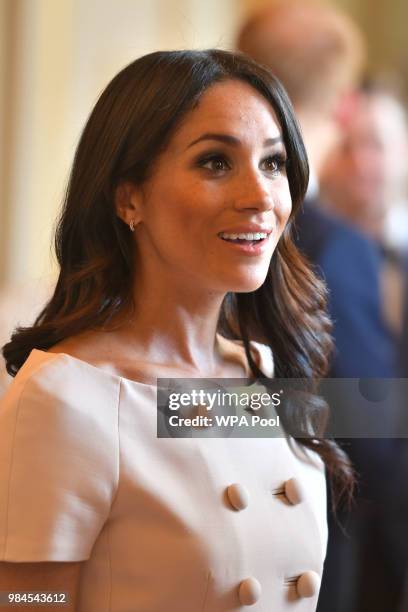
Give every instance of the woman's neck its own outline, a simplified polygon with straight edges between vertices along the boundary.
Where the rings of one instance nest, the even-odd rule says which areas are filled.
[[[216,345],[216,334],[220,310],[224,296],[220,294],[209,294],[199,296],[192,291],[185,290],[181,292],[171,291],[160,291],[160,287],[150,292],[135,292],[135,305],[134,314],[125,316],[119,331],[126,346],[133,347],[151,363],[172,363],[184,370],[194,372],[216,372],[220,367],[220,360]]]

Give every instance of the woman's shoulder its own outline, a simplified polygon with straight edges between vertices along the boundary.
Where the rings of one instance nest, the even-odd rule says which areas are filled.
[[[113,348],[111,339],[112,335],[108,332],[87,331],[77,335],[66,338],[49,348],[46,353],[53,355],[60,355],[72,358],[95,367],[103,369],[108,372],[110,371],[109,364],[112,359]]]
[[[65,406],[65,415],[69,406],[75,411],[80,408],[79,412],[83,414],[89,414],[96,411],[105,412],[111,411],[118,401],[120,378],[91,366],[70,354],[55,350],[47,351],[33,349],[27,359],[6,391],[1,403],[10,406],[18,405],[19,412],[23,406],[36,406],[38,418],[50,411],[58,411],[58,406]]]
[[[124,381],[147,386],[154,386],[158,377],[154,375],[158,366],[146,360],[146,356],[142,348],[137,346],[136,342],[129,343],[113,332],[101,331],[90,331],[74,337],[65,339],[52,347],[48,352],[64,356],[83,368],[88,374],[104,378],[105,380]],[[165,371],[162,377],[172,376]]]

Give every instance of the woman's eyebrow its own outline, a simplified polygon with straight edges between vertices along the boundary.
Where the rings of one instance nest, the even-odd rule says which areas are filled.
[[[187,147],[187,149],[201,141],[208,140],[214,140],[218,141],[235,146],[240,145],[241,141],[236,137],[231,135],[219,133],[205,133],[198,138],[191,142]],[[282,142],[282,136],[276,136],[278,137],[270,138],[266,139],[263,144],[265,148],[266,147]]]

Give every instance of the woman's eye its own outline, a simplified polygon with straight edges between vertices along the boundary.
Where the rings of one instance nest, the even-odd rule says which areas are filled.
[[[276,155],[274,156],[270,156],[263,160],[261,163],[262,168],[268,172],[275,174],[279,174],[286,166],[286,158],[280,155]]]
[[[218,156],[213,156],[205,158],[199,161],[199,166],[210,170],[214,172],[221,172],[226,170],[230,167],[227,161],[224,157],[216,155]]]
[[[215,174],[221,174],[227,170],[231,169],[231,165],[225,156],[217,154],[205,157],[198,161],[198,165],[200,168],[204,168]],[[286,167],[286,157],[280,155],[271,155],[260,162],[260,169],[273,175],[279,175]]]

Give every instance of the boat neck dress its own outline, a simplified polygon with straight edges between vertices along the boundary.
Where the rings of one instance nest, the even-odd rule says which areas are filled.
[[[77,612],[224,612],[250,609],[256,612],[313,612],[316,608],[327,542],[325,469],[319,456],[289,438],[157,438],[157,387],[117,376],[70,355],[33,350],[0,403],[0,560],[10,562],[81,561]],[[250,349],[266,377],[273,377],[273,356],[268,346],[253,342]],[[219,347],[226,357],[241,362],[249,373],[245,352],[241,343],[218,336]]]

